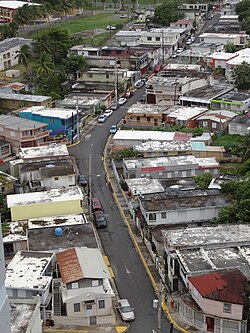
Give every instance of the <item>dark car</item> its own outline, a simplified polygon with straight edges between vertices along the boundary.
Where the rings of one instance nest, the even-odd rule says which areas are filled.
[[[100,201],[98,197],[92,197],[91,202],[91,206],[92,212],[100,210],[102,210],[102,206]]]
[[[113,103],[110,107],[111,111],[112,109],[113,111],[118,109],[119,108],[119,104],[115,103]]]
[[[78,177],[78,181],[79,185],[84,186],[86,186],[88,183],[87,178],[83,175],[79,175]]]
[[[107,221],[104,215],[103,211],[99,210],[95,211],[94,211],[93,215],[94,219],[94,222],[96,226],[96,228],[106,228],[107,226]]]

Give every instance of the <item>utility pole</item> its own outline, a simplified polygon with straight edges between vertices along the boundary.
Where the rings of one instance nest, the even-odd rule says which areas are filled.
[[[79,117],[78,119],[79,115],[78,112],[79,106],[78,102],[78,98],[77,96],[76,105],[77,119],[77,141],[80,141],[79,134]]]
[[[165,31],[161,30],[162,36],[162,62],[164,66],[165,60],[165,56],[164,47],[165,49],[164,40],[164,32]]]
[[[117,62],[115,59],[115,103],[119,102],[118,101],[118,83],[117,68]]]

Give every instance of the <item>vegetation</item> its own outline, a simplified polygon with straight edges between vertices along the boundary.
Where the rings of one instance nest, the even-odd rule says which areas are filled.
[[[213,220],[214,223],[219,224],[236,224],[249,223],[250,219],[250,178],[248,173],[244,180],[234,181],[227,183],[222,185],[222,192],[227,195],[231,199],[232,203],[229,205],[221,209],[218,215],[218,217]]]
[[[139,155],[135,150],[134,152],[133,148],[129,148],[127,149],[120,150],[116,151],[113,151],[110,155],[111,158],[117,161],[122,161],[123,158],[129,158],[138,157]]]
[[[225,52],[230,53],[234,53],[238,51],[239,50],[239,46],[238,48],[234,43],[230,42],[228,42],[224,47]]]
[[[242,0],[236,4],[236,14],[239,15],[239,20],[241,23],[241,29],[247,31],[245,32],[250,33],[250,0]]]
[[[202,189],[207,189],[212,179],[212,174],[207,172],[202,175],[198,176],[194,176],[193,178],[197,185]]]
[[[165,126],[167,127],[163,130],[170,131],[168,130],[173,131],[189,133],[192,133],[193,137],[201,136],[204,132],[204,129],[200,127],[194,128],[187,128],[183,126],[177,125],[173,125],[169,126]]]
[[[0,206],[1,216],[1,220],[2,224],[3,224],[11,220],[10,215],[10,211],[7,206],[7,202],[6,197],[1,191],[0,194]]]
[[[244,61],[234,69],[235,84],[237,88],[241,90],[245,90],[250,89],[250,65],[246,62]]]
[[[240,155],[239,150],[239,146],[241,146],[244,142],[246,137],[238,135],[234,135],[224,134],[220,136],[215,134],[212,138],[212,145],[215,146],[224,146],[227,153],[229,153],[233,155]]]
[[[169,26],[171,22],[174,22],[184,17],[184,13],[179,10],[179,6],[182,2],[179,0],[165,0],[162,4],[157,7],[156,6],[154,22],[164,26]]]

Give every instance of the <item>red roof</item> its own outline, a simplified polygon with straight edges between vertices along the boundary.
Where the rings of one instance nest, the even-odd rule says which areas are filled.
[[[75,248],[71,248],[58,253],[57,252],[56,258],[57,256],[57,261],[63,284],[64,283],[68,283],[76,281],[83,279],[83,274],[78,259]]]
[[[173,139],[175,141],[189,141],[192,137],[192,133],[179,132],[175,132]]]
[[[244,295],[246,278],[237,268],[236,270],[224,271],[216,272],[197,276],[189,277],[189,280],[191,283],[203,297],[223,302],[238,304],[244,304]]]
[[[180,20],[176,21],[176,24],[192,24],[192,20],[188,20],[182,19],[184,20]]]

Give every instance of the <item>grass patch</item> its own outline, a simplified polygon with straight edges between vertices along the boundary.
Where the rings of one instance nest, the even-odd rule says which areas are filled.
[[[244,136],[224,134],[221,137],[214,135],[212,139],[212,145],[215,146],[224,146],[227,152],[229,152],[232,154],[238,154],[238,151],[239,147],[245,140]]]
[[[235,175],[239,173],[239,169],[242,164],[243,163],[221,163],[221,173],[224,174],[235,174]]]
[[[100,46],[104,46],[106,43],[110,38],[110,33],[108,32],[106,32],[101,34],[95,35],[94,34],[93,38],[91,37],[83,38],[82,40],[82,44],[85,45]],[[112,35],[113,37],[113,34]]]
[[[118,15],[116,19],[114,14],[106,13],[102,13],[104,14],[100,14],[80,19],[67,22],[64,22],[58,26],[63,29],[69,29],[70,33],[74,34],[77,33],[88,30],[93,30],[99,28],[106,29],[107,25],[111,25],[109,24],[115,25],[123,23],[127,20],[125,19],[120,19]]]

